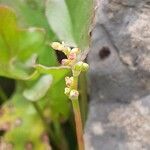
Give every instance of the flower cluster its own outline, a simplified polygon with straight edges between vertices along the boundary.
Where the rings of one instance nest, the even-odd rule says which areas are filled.
[[[80,52],[79,48],[71,48],[68,46],[64,44],[66,43],[62,42],[62,43],[57,42],[53,42],[51,46],[52,46],[52,48],[56,50],[61,51],[67,56],[67,59],[63,59],[61,63],[63,66],[67,66],[71,67],[72,72],[73,76],[71,77],[67,77],[65,78],[66,84],[65,93],[71,100],[76,99],[78,99],[79,93],[77,90],[77,87],[75,86],[77,81],[75,79],[80,75],[81,71],[85,71],[89,68],[88,64],[81,61],[78,61],[78,56],[80,53]]]
[[[75,89],[74,88],[75,82],[74,77],[67,77],[65,78],[66,84],[65,92],[64,92],[71,100],[76,99],[78,98],[79,94],[79,92]]]
[[[61,51],[67,56],[67,59],[63,59],[61,64],[65,66],[72,66],[75,62],[77,58],[77,56],[80,52],[81,51],[77,48],[73,48],[71,49],[70,47],[66,46],[64,42],[62,42],[62,44],[58,42],[53,42],[51,46],[52,46],[52,48],[56,50]]]

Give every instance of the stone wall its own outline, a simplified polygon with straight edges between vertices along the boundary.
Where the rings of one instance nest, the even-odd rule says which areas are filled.
[[[90,101],[88,117],[85,130],[85,134],[86,150],[150,150],[150,0],[97,0],[96,23],[92,33],[92,43],[91,50],[88,57],[88,61],[90,65],[89,78],[89,85]]]

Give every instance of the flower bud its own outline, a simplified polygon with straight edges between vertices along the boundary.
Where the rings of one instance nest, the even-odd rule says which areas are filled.
[[[69,47],[66,47],[63,51],[65,55],[69,56],[68,55],[70,54],[71,50]]]
[[[61,51],[64,49],[64,45],[58,42],[53,42],[51,45],[52,48],[56,50]]]
[[[65,78],[66,84],[67,88],[68,87],[72,86],[74,81],[73,78],[74,77],[67,77]]]
[[[70,93],[69,98],[72,100],[78,99],[79,93],[77,90],[71,90]]]
[[[89,65],[87,63],[83,63],[82,67],[82,71],[87,71],[89,67]]]
[[[66,87],[64,92],[68,97],[69,95],[69,94],[71,90],[71,89]]]
[[[73,68],[73,70],[78,71],[82,71],[83,62],[81,60],[80,62],[76,63]]]
[[[52,48],[57,50],[61,44],[58,42],[53,42],[51,45]]]
[[[80,51],[79,48],[74,48],[70,51],[73,53],[79,54]]]
[[[66,59],[62,59],[61,64],[64,66],[68,66],[70,64],[70,60]]]
[[[75,60],[77,56],[76,53],[73,53],[71,52],[68,57],[69,60]]]

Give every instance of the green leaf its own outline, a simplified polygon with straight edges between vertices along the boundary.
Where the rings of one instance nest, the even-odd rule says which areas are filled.
[[[43,28],[46,30],[46,38],[47,44],[50,40],[52,42],[56,40],[56,35],[54,34],[49,26],[47,19],[45,15],[45,1],[43,0],[23,0],[25,1],[19,0],[0,0],[0,3],[11,7],[16,11],[17,15],[18,22],[24,27],[29,27],[34,26],[38,27]],[[52,66],[57,65],[57,58],[55,54],[54,50],[47,45],[44,46],[46,47],[41,48],[41,52],[39,56],[39,63],[48,66]]]
[[[2,139],[2,142],[0,146],[1,147],[2,145],[5,146],[4,149],[11,149],[11,147],[15,150],[23,150],[28,148],[26,147],[31,147],[34,149],[42,150],[49,149],[50,147],[48,140],[48,138],[46,128],[37,112],[33,106],[32,103],[24,99],[22,95],[18,93],[9,101],[4,105],[3,106],[0,111],[2,112],[1,118],[0,121],[0,130],[5,130],[5,133]]]
[[[32,55],[37,55],[40,53],[40,49],[43,47],[45,38],[45,34],[44,30],[37,28],[22,29],[18,27],[17,26],[16,20],[16,16],[12,9],[9,8],[5,6],[0,6],[0,75],[12,78],[21,79],[27,78],[31,70],[33,64],[29,64],[28,61],[30,59],[34,56]]]
[[[48,19],[49,23],[51,27],[55,33],[59,38],[59,39],[63,41],[67,41],[68,43],[72,45],[76,45],[74,39],[72,32],[72,26],[71,19],[69,13],[69,9],[68,11],[67,6],[64,0],[48,0],[46,4],[47,8],[46,9],[46,15]]]
[[[45,15],[45,2],[40,0],[23,0],[25,1],[19,0],[0,0],[0,2],[2,5],[6,5],[9,6],[15,10],[19,19],[19,23],[24,26],[27,27],[32,26],[36,26],[41,28],[45,28],[48,33],[49,38],[53,37],[54,39],[55,37],[55,36],[51,29],[49,27],[49,23],[48,25],[47,19]],[[52,40],[51,38],[50,40]]]
[[[71,72],[70,68],[66,67],[47,67],[40,65],[36,65],[35,67],[39,73],[44,74],[52,75],[53,77],[53,83],[49,91],[45,97],[46,107],[49,107],[51,111],[51,119],[54,120],[63,120],[67,119],[70,113],[70,106],[68,98],[64,93],[65,86],[65,76],[69,75]],[[46,100],[48,97],[48,103]]]
[[[23,93],[24,97],[29,100],[31,101],[35,101],[39,100],[45,96],[48,91],[48,90],[50,87],[52,83],[52,76],[50,75],[45,75],[41,77],[35,84],[36,85],[34,85],[29,89],[25,89]]]
[[[49,103],[51,111],[51,114],[52,120],[58,120],[62,122],[63,121],[67,119],[68,119],[68,118],[70,114],[71,107],[70,106],[70,102],[68,98],[64,93],[64,91],[65,87],[66,87],[64,78],[58,82],[54,85],[52,87],[48,94],[49,98]]]
[[[43,74],[49,74],[53,76],[54,82],[55,83],[59,82],[60,80],[64,80],[64,77],[71,72],[71,69],[68,67],[46,67],[42,65],[38,64],[39,65],[35,65],[36,70],[40,73]]]
[[[88,34],[92,16],[93,0],[60,0],[47,0],[46,5],[46,15],[48,19],[48,21],[51,27],[57,36],[58,36],[59,40],[64,41],[68,44],[70,44],[73,46],[77,46],[84,50],[88,45],[89,43],[89,36]]]

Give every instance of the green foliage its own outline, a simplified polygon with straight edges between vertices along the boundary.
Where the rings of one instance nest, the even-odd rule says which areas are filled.
[[[49,26],[47,19],[45,15],[45,1],[43,0],[12,0],[0,0],[0,3],[6,5],[10,6],[15,9],[16,13],[17,11],[17,16],[19,24],[25,27],[31,27],[35,26],[40,28],[44,28],[47,34],[46,35],[45,43],[48,42],[56,40],[56,35],[54,34]],[[47,66],[52,65],[57,65],[57,61],[56,58],[55,53],[49,46],[45,44],[45,46],[40,48],[40,54],[38,59],[40,63]]]
[[[10,7],[14,8],[17,13],[17,15],[19,19],[19,23],[24,26],[27,27],[31,26],[42,27],[47,30],[45,31],[48,32],[47,36],[51,38],[50,39],[51,41],[55,40],[55,36],[48,24],[45,14],[45,1],[43,0],[11,0],[0,0],[0,3],[6,5],[10,6]]]
[[[27,77],[32,65],[29,61],[29,59],[33,59],[34,59],[33,55],[36,55],[40,53],[40,51],[39,47],[41,47],[44,43],[45,32],[41,29],[36,28],[24,29],[18,28],[16,22],[16,17],[13,11],[7,7],[1,6],[0,7],[0,75],[4,76],[18,79],[22,79]],[[30,62],[35,61],[33,60]]]
[[[92,14],[93,8],[93,0],[65,0],[67,5],[72,23],[73,35],[78,47],[82,49],[80,50],[85,50],[89,45],[90,36],[89,35],[90,27],[92,22],[93,12]]]
[[[91,12],[93,7],[93,5],[92,0],[60,0],[47,0],[46,7],[46,15],[48,19],[48,21],[51,27],[61,41],[65,41],[70,45],[79,47],[83,50],[88,47],[89,41],[89,36],[88,34],[92,16]]]
[[[50,86],[52,83],[52,76],[50,75],[45,75],[43,76],[30,88],[25,89],[23,92],[24,97],[29,100],[31,101],[35,101],[39,100],[44,97],[50,87]]]
[[[69,74],[70,72],[70,68],[64,67],[46,67],[42,65],[36,65],[35,67],[40,74],[47,74],[52,76],[53,80],[53,82],[51,86],[50,90],[45,97],[45,100],[47,96],[49,100],[49,101],[47,105],[49,106],[46,106],[51,108],[51,119],[54,120],[66,120],[69,116],[69,101],[67,97],[64,93],[65,84],[64,80],[65,76]]]
[[[32,147],[36,150],[43,150],[48,149],[49,145],[48,141],[47,132],[45,127],[40,117],[35,109],[32,104],[23,97],[20,93],[20,91],[18,91],[13,97],[12,99],[5,104],[1,110],[2,115],[0,117],[0,129],[2,129],[6,131],[6,132],[3,138],[3,142],[1,146],[5,145],[4,149],[8,149],[11,150],[10,146],[11,148],[15,150],[23,150],[28,147]],[[45,141],[45,136],[47,137],[47,141]]]
[[[36,150],[48,150],[50,147],[47,135],[51,137],[50,141],[52,141],[55,146],[64,149],[56,140],[55,137],[48,132],[47,128],[51,128],[52,123],[56,127],[60,124],[68,119],[70,115],[70,104],[68,99],[64,92],[65,84],[64,77],[70,74],[70,69],[66,67],[57,67],[58,63],[55,53],[49,45],[50,42],[57,40],[62,40],[71,45],[81,47],[83,50],[88,47],[89,40],[88,31],[89,28],[92,8],[92,0],[47,0],[48,1],[42,0],[0,0],[0,26],[0,76],[11,78],[16,80],[17,84],[17,88],[9,101],[4,102],[0,111],[0,130],[5,130],[2,143],[11,150],[11,148],[17,150],[34,147],[32,148]],[[57,133],[57,137],[63,135],[62,131],[60,131],[61,127]],[[34,104],[36,104],[40,107],[37,109]],[[42,113],[43,118],[40,117]],[[59,137],[60,140],[63,137]]]
[[[48,74],[52,75],[54,79],[54,83],[57,83],[58,82],[70,72],[70,68],[66,67],[48,67],[38,64],[39,65],[35,65],[36,70],[41,74]]]

